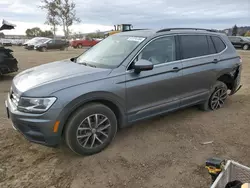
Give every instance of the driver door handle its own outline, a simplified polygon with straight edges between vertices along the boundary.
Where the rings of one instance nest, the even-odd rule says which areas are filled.
[[[177,72],[181,70],[180,69],[179,67],[174,67],[173,70],[173,72]]]
[[[215,59],[211,62],[216,63],[220,62],[219,61],[218,59]]]

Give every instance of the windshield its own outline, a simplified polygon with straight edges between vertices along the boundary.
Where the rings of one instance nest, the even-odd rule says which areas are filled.
[[[76,59],[76,63],[88,64],[88,65],[101,68],[115,68],[120,65],[120,64],[145,38],[141,37],[122,36],[116,35],[112,35],[97,44],[81,55]]]
[[[46,38],[44,39],[40,39],[34,42],[37,44],[40,44],[45,43],[50,40],[52,39],[48,39]]]

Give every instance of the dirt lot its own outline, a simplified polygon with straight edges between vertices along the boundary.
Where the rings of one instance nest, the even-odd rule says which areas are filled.
[[[0,81],[0,125],[0,188],[11,187],[48,187],[52,188],[63,187],[70,187],[75,188],[82,187],[87,188],[112,187],[116,188],[125,187],[137,188],[144,187],[148,188],[157,187],[192,187],[194,188],[209,187],[210,177],[204,167],[204,163],[207,158],[213,156],[223,157],[229,159],[233,159],[250,166],[250,128],[249,124],[250,120],[250,85],[248,81],[250,78],[250,52],[239,51],[244,63],[242,79],[243,87],[236,95],[230,97],[227,101],[225,107],[215,112],[203,112],[194,107],[179,111],[163,117],[141,122],[136,125],[126,129],[121,130],[117,135],[113,143],[105,150],[97,155],[86,157],[81,157],[77,156],[64,147],[56,148],[49,148],[29,142],[18,133],[12,129],[10,121],[6,119],[4,101],[14,75],[3,76]],[[36,65],[66,58],[81,53],[81,50],[74,50],[42,53],[33,51],[26,51],[20,47],[14,47],[15,55],[19,61],[20,71]],[[213,144],[203,145],[200,143],[214,140]]]

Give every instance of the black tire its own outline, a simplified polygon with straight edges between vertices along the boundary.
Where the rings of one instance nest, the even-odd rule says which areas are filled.
[[[47,50],[47,48],[46,47],[42,47],[41,51],[44,52],[48,51]]]
[[[244,44],[246,45],[243,45],[242,49],[243,47],[243,50],[248,50],[249,49],[249,45],[248,44]]]
[[[65,141],[68,147],[73,151],[78,154],[83,155],[90,155],[95,154],[100,152],[108,146],[112,141],[116,134],[117,130],[117,121],[116,117],[114,113],[111,109],[104,105],[99,103],[92,103],[84,106],[78,110],[72,115],[67,123],[64,131],[64,135]],[[96,114],[98,114],[100,118],[101,114],[107,118],[106,123],[108,124],[103,126],[105,127],[109,124],[111,125],[107,128],[100,131],[102,132],[105,131],[105,136],[99,132],[97,128],[93,128],[92,120],[92,115],[96,120]],[[86,129],[89,123],[90,122],[92,129],[87,131]],[[78,128],[85,129],[86,130],[82,130],[78,130]],[[105,118],[99,121],[100,124]],[[94,145],[91,143],[97,141]],[[88,143],[91,146],[87,147]],[[101,139],[102,143],[98,141]],[[97,131],[93,132],[93,130],[94,129]],[[80,132],[83,135],[79,135]],[[86,122],[83,120],[87,119]],[[97,123],[94,127],[96,127]],[[82,137],[84,138],[77,138]]]
[[[220,81],[217,81],[210,93],[210,95],[208,99],[203,103],[199,106],[200,109],[204,111],[211,111],[216,110],[220,108],[224,105],[224,103],[228,96],[228,92],[227,94],[228,89],[226,84]],[[217,97],[218,99],[218,105],[214,103],[217,103]],[[221,92],[221,96],[216,96],[219,95],[220,95]]]
[[[83,45],[79,44],[76,46],[79,48],[83,48]]]

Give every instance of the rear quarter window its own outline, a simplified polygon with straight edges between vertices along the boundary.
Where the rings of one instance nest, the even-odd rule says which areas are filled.
[[[207,37],[209,46],[210,54],[214,54],[217,53],[213,42],[210,36]]]
[[[211,36],[213,42],[217,52],[218,53],[222,51],[226,48],[226,45],[224,43],[219,37],[215,36]]]

